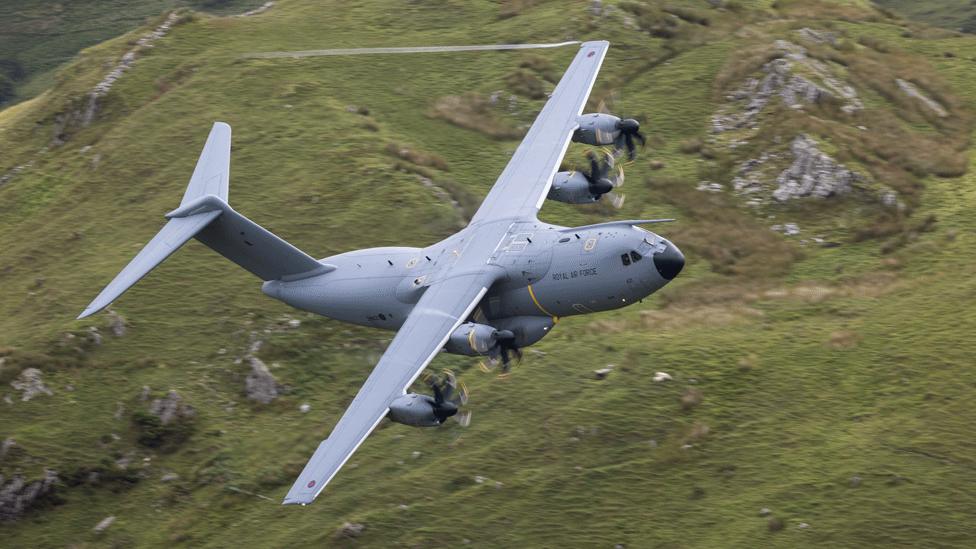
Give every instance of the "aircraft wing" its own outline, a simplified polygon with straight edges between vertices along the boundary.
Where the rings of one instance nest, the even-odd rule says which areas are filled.
[[[472,219],[471,224],[492,220],[516,217],[532,217],[538,212],[548,193],[554,175],[567,149],[602,63],[609,45],[607,41],[583,42],[579,51],[511,159],[481,206]]]
[[[443,347],[451,333],[466,319],[494,281],[495,275],[489,270],[474,273],[466,273],[432,283],[418,302],[374,369],[327,439],[321,443],[284,499],[284,504],[306,504],[312,502],[387,413],[392,401],[402,395]]]

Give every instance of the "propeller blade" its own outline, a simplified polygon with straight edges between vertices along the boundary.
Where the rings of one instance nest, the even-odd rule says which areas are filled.
[[[470,410],[466,410],[461,412],[454,416],[456,420],[461,427],[469,427],[471,420],[471,415],[472,415]]]
[[[646,141],[645,137],[640,131],[636,131],[633,135],[639,139],[642,148],[646,145]]]
[[[619,209],[623,206],[625,199],[625,195],[613,192],[609,192],[606,196],[610,201],[611,204],[614,208]]]
[[[442,393],[439,387],[435,382],[431,382],[430,385],[434,393],[435,404],[439,405],[444,402],[444,398]]]
[[[636,156],[635,152],[636,148],[633,142],[633,138],[631,133],[625,133],[624,135],[627,152],[629,160],[634,160]]]
[[[590,184],[592,185],[599,179],[599,175],[600,167],[595,155],[592,151],[589,151],[587,155],[590,163],[590,169],[589,173],[584,173],[584,175]]]
[[[456,378],[450,370],[444,370],[444,379],[442,393],[444,400],[451,400],[457,385]]]

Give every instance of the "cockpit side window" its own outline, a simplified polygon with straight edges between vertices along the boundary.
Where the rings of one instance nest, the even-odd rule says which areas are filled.
[[[624,266],[628,266],[632,263],[631,262],[630,256],[626,253],[625,253],[621,255],[621,259]]]
[[[630,257],[634,263],[635,262],[639,261],[643,258],[642,257],[639,253],[635,251],[631,251],[630,253]]]

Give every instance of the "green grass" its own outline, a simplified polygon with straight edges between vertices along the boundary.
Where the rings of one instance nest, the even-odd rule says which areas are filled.
[[[53,84],[56,70],[73,59],[80,50],[125,33],[166,11],[182,7],[196,8],[223,15],[242,13],[264,3],[257,0],[91,0],[57,3],[40,0],[9,0],[0,7],[0,83],[0,105],[28,99],[42,92]],[[9,87],[3,88],[5,82],[9,82]]]
[[[735,202],[692,193],[703,159],[678,151],[682,140],[704,136],[716,104],[713,79],[755,32],[768,36],[818,22],[762,3],[743,2],[745,13],[697,8],[711,19],[667,40],[587,17],[588,2],[540,2],[506,18],[499,3],[444,1],[390,10],[384,2],[356,4],[292,0],[252,19],[198,17],[177,27],[116,83],[91,127],[72,126],[66,145],[50,146],[55,113],[70,111],[143,29],[87,49],[56,75],[54,88],[0,113],[0,172],[34,161],[0,190],[0,347],[50,356],[40,361],[54,396],[0,406],[0,438],[14,437],[19,448],[0,461],[0,473],[38,477],[46,466],[83,480],[92,469],[102,471],[103,482],[59,485],[60,504],[36,510],[3,530],[9,546],[458,546],[493,546],[764,547],[967,546],[974,535],[968,519],[976,510],[972,403],[976,281],[965,274],[974,270],[973,169],[956,178],[926,177],[913,221],[935,213],[938,223],[886,256],[875,239],[828,249],[770,236],[767,226],[800,215],[804,224],[848,234],[838,224],[858,221],[860,203],[776,212],[776,221],[754,216]],[[458,368],[471,391],[472,427],[423,430],[388,424],[372,435],[315,504],[301,509],[277,505],[306,460],[343,411],[392,335],[297,312],[260,294],[259,281],[193,241],[113,305],[130,325],[124,338],[107,336],[107,317],[71,320],[163,223],[162,215],[177,204],[213,119],[234,126],[231,204],[316,257],[368,246],[425,245],[454,232],[459,217],[409,173],[395,170],[389,142],[441,157],[447,168],[425,167],[450,187],[481,198],[503,168],[518,142],[493,138],[429,115],[438,97],[506,90],[525,53],[491,53],[266,60],[240,60],[247,52],[361,46],[559,41],[569,38],[613,41],[596,94],[615,92],[614,111],[643,118],[652,143],[627,172],[627,204],[615,217],[679,217],[679,223],[658,227],[690,255],[686,272],[654,298],[617,312],[565,319],[506,380],[480,373],[470,358],[441,355],[433,366]],[[882,19],[833,22],[854,36],[870,35],[895,45],[939,74],[967,113],[976,106],[971,66],[976,40],[966,37],[907,39],[897,24]],[[163,453],[140,446],[132,419],[143,385],[159,393],[175,388],[199,412],[194,433],[178,450]],[[247,366],[238,363],[254,333],[267,343],[261,355],[286,390],[274,404],[257,406],[242,396]],[[606,212],[547,203],[541,217],[566,226],[604,220]],[[63,333],[102,326],[104,345],[73,354],[61,344]],[[713,266],[715,242],[748,254],[731,276]],[[501,118],[515,125],[530,121],[541,102],[520,97],[518,113]],[[574,55],[569,48],[534,52],[560,71]],[[333,538],[344,521],[367,525],[357,541]],[[702,404],[685,410],[679,399],[691,387],[702,391]],[[763,506],[786,523],[781,532],[769,532]],[[123,455],[133,458],[128,481],[113,463]],[[91,529],[109,514],[118,520],[102,535]],[[617,365],[606,381],[593,380],[593,369]],[[655,371],[671,372],[674,382],[652,383]],[[580,160],[586,148],[573,146],[569,159]],[[650,159],[664,161],[665,169],[650,171]],[[181,478],[159,482],[170,470]]]

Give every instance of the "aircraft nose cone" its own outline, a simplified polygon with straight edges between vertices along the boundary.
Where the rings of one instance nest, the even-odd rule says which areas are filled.
[[[669,241],[665,250],[655,254],[653,257],[654,264],[660,275],[667,280],[671,280],[679,274],[685,263],[685,258],[679,249],[671,243]]]

